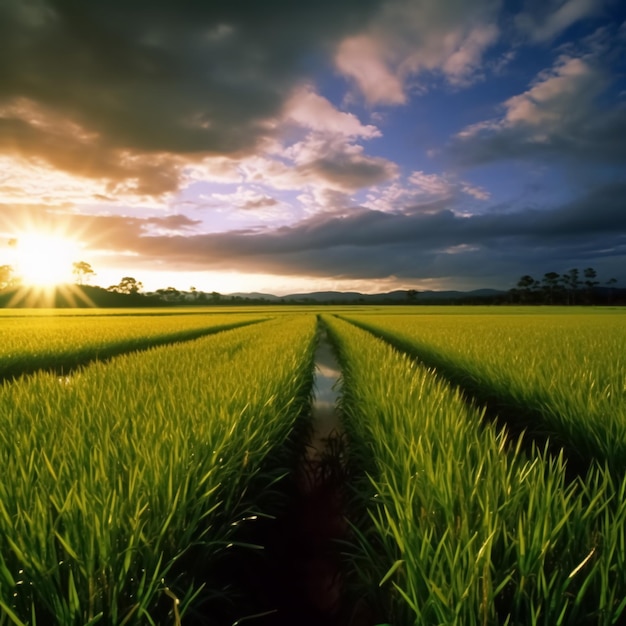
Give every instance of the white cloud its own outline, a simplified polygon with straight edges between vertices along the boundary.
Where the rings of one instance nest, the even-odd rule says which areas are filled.
[[[410,82],[426,72],[440,73],[451,85],[462,86],[470,83],[480,77],[483,53],[497,40],[499,33],[495,20],[497,5],[490,0],[463,2],[452,0],[419,3],[408,0],[393,0],[384,4],[380,12],[364,31],[343,40],[338,46],[335,58],[336,69],[353,81],[370,104],[402,104],[406,102]]]
[[[490,199],[491,195],[488,191],[483,188],[476,186],[470,184],[462,181],[461,186],[461,191],[466,194],[471,196],[478,200],[486,201],[486,200]]]
[[[471,31],[467,35],[450,55],[443,64],[442,70],[451,84],[456,85],[462,85],[472,82],[481,66],[483,52],[496,41],[499,32],[496,26],[492,24],[478,26]]]
[[[169,194],[154,196],[138,193],[134,184],[124,185],[118,182],[113,191],[111,181],[80,176],[54,168],[41,159],[14,157],[0,155],[0,203],[20,205],[31,205],[36,198],[36,203],[42,205],[72,207],[76,205],[85,205],[94,206],[101,205],[138,206],[165,209],[170,198]]]
[[[576,22],[600,11],[606,0],[545,0],[533,7],[527,7],[527,10],[516,17],[516,23],[519,29],[532,40],[536,42],[543,42],[551,40]]]
[[[437,197],[449,197],[453,192],[454,187],[445,177],[437,174],[426,174],[422,171],[416,171],[411,174],[408,180],[421,194]]]
[[[234,159],[227,157],[208,157],[197,163],[190,164],[184,169],[183,176],[183,181],[185,185],[200,181],[206,181],[224,183],[234,183],[239,182],[242,178],[242,174],[239,160]]]
[[[336,54],[335,61],[338,70],[355,81],[369,102],[379,104],[403,104],[407,101],[402,77],[396,74],[385,58],[384,43],[377,41],[374,36],[363,35],[348,38],[341,43]]]
[[[374,125],[363,125],[354,114],[342,112],[336,109],[330,101],[316,93],[310,85],[298,87],[285,105],[284,118],[294,122],[304,127],[315,131],[348,137],[372,138],[381,136],[380,132]]]
[[[488,200],[490,196],[489,192],[480,187],[459,179],[454,174],[428,174],[422,171],[415,171],[404,181],[396,181],[390,184],[374,188],[368,192],[364,206],[373,210],[395,213],[405,212],[426,214],[439,212],[444,206],[449,208],[458,203],[462,194],[470,195],[477,200]]]
[[[516,131],[525,133],[518,138],[527,143],[545,143],[555,139],[558,135],[579,129],[595,116],[593,102],[606,85],[606,78],[603,70],[586,59],[561,56],[553,67],[540,73],[527,91],[510,98],[503,103],[504,114],[499,118],[484,121],[468,126],[456,135],[457,140],[469,142],[507,132]]]
[[[574,117],[580,117],[587,114],[589,105],[605,85],[604,75],[583,59],[575,58],[561,57],[553,69],[541,73],[530,89],[522,94],[514,96],[505,102],[506,114],[502,123],[511,126],[521,124],[543,129],[547,132],[568,123]]]
[[[518,159],[558,158],[575,168],[584,163],[586,171],[607,164],[622,164],[626,159],[626,145],[623,140],[626,132],[626,109],[618,102],[611,104],[603,98],[611,84],[611,67],[601,49],[596,45],[598,37],[594,35],[589,42],[591,46],[586,54],[562,54],[551,67],[539,73],[527,90],[504,101],[501,106],[502,112],[500,116],[470,125],[457,134],[446,148],[447,155],[456,163],[473,166],[505,159]]]
[[[339,213],[353,206],[354,202],[350,194],[324,187],[317,187],[313,186],[305,193],[299,195],[297,199],[301,202],[304,207],[307,214],[312,215],[322,212],[327,213]]]

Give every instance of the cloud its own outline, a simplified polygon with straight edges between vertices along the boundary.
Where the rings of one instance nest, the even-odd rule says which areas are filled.
[[[343,191],[354,191],[360,188],[371,186],[395,178],[398,174],[398,165],[384,158],[365,155],[362,145],[348,144],[312,138],[293,147],[290,151],[294,158],[297,172],[305,178],[325,185],[333,189]]]
[[[554,157],[571,160],[623,163],[626,158],[626,145],[621,139],[626,131],[626,108],[619,105],[607,109],[599,104],[600,97],[609,84],[609,76],[592,56],[582,58],[561,55],[551,68],[540,73],[526,91],[505,101],[502,106],[504,112],[501,117],[480,122],[467,127],[457,134],[448,148],[448,154],[455,160],[467,165],[475,165],[503,159]]]
[[[603,7],[607,4],[607,0],[525,0],[525,10],[516,16],[516,25],[523,34],[535,42],[545,42],[555,38],[576,22],[589,17],[597,15],[602,12]]]
[[[422,171],[414,171],[409,178],[409,182],[417,188],[422,193],[426,195],[440,197],[447,197],[451,196],[453,192],[453,188],[450,182],[443,176],[436,174],[427,174]]]
[[[342,213],[354,206],[355,202],[350,194],[345,192],[322,186],[311,186],[308,191],[299,195],[296,199],[305,207],[305,213],[311,215],[321,212]]]
[[[618,96],[623,47],[614,22],[558,47],[559,58],[522,89],[516,80],[548,50],[519,43],[547,43],[606,5],[588,0],[525,0],[517,18],[501,0],[417,2],[410,0],[325,0],[313,2],[151,2],[150,6],[119,0],[98,3],[6,0],[0,3],[0,76],[0,221],[9,233],[14,224],[30,215],[38,226],[61,221],[119,268],[130,257],[137,269],[206,270],[349,278],[360,281],[443,277],[532,272],[539,264],[561,266],[576,258],[608,265],[624,258],[623,220],[618,205],[625,186],[605,184],[621,173],[626,157],[626,108]],[[524,158],[543,172],[543,182],[561,175],[563,162],[586,174],[573,191],[554,182],[533,195],[535,209],[523,204],[528,195],[503,203],[509,167],[499,167],[504,179],[487,182],[494,166],[475,179],[457,168]],[[454,92],[495,73],[502,75],[494,89],[468,91],[458,117],[450,101]],[[444,86],[445,98],[433,93],[397,118],[376,106],[407,104],[413,95]],[[435,152],[437,138],[475,120],[454,135],[444,153]],[[487,97],[503,100],[495,114],[484,114]],[[447,172],[429,169],[441,156],[448,157]],[[426,139],[435,157],[428,165],[421,150]],[[534,177],[525,167],[514,188]],[[556,205],[573,192],[581,195],[575,203]],[[503,28],[518,41],[502,41]],[[490,207],[490,192],[501,197]],[[235,223],[247,226],[221,233]],[[393,149],[404,160],[392,161]]]
[[[224,183],[236,183],[241,181],[243,174],[240,168],[240,160],[227,157],[206,157],[198,161],[187,164],[183,171],[183,178],[182,185],[186,186],[199,181],[206,181]]]
[[[202,196],[199,208],[206,209],[220,213],[228,213],[231,219],[249,220],[251,216],[266,221],[281,219],[290,216],[290,207],[275,197],[257,189],[239,185],[233,193],[221,193],[215,192],[206,196]]]
[[[366,22],[380,0],[320,0],[315,3],[291,4],[276,0],[259,3],[229,3],[193,1],[180,4],[157,0],[146,9],[143,4],[116,0],[99,3],[7,0],[0,5],[0,22],[2,94],[0,98],[0,152],[24,158],[36,157],[57,168],[83,177],[108,179],[113,187],[118,183],[143,193],[157,194],[177,189],[185,165],[209,155],[239,157],[257,150],[275,131],[274,121],[280,115],[288,96],[302,81],[305,62]],[[310,94],[309,107],[320,105]],[[361,132],[374,132],[364,126]]]
[[[93,243],[90,247],[107,253],[119,265],[123,264],[125,255],[132,255],[134,272],[141,279],[141,269],[150,270],[164,262],[172,270],[264,273],[286,276],[315,276],[336,279],[370,280],[388,279],[425,280],[457,277],[457,282],[466,280],[474,284],[509,286],[523,273],[562,272],[583,262],[624,281],[623,267],[626,256],[626,219],[621,200],[626,193],[626,183],[617,183],[594,188],[584,197],[560,206],[462,216],[447,208],[444,201],[430,212],[389,213],[356,207],[339,215],[317,214],[290,226],[235,230],[224,233],[206,233],[199,222],[180,214],[157,218],[137,218],[118,216],[63,215],[54,210],[33,207],[24,209],[38,222],[62,223]],[[10,206],[0,206],[0,226],[16,217]]]
[[[391,62],[386,60],[387,48],[383,42],[377,40],[375,36],[362,35],[345,39],[339,47],[335,59],[336,67],[343,74],[353,79],[370,103],[395,105],[406,103],[407,99],[405,92],[403,76],[399,76],[399,71],[391,66]]]
[[[348,193],[398,177],[399,168],[397,164],[384,158],[367,155],[361,145],[354,143],[342,135],[331,135],[326,133],[312,132],[293,144],[279,147],[275,156],[266,155],[250,157],[242,160],[238,166],[246,182],[276,189],[287,190],[310,191],[314,189]]]
[[[154,235],[186,235],[195,230],[201,224],[201,220],[194,220],[183,214],[173,214],[162,217],[148,217],[136,222],[140,227],[143,233]]]
[[[417,3],[410,0],[391,0],[385,3],[363,31],[345,38],[337,47],[335,65],[340,73],[352,80],[370,104],[397,105],[407,103],[409,91],[425,72],[439,74],[451,85],[464,86],[480,78],[484,52],[498,40],[499,32],[496,22],[498,3],[488,0],[469,2],[450,0]]]
[[[141,245],[158,250],[162,245],[171,246],[180,253],[184,246],[189,264],[215,269],[236,269],[242,271],[357,279],[398,277],[427,279],[448,276],[471,277],[486,284],[504,284],[527,272],[564,271],[584,259],[587,264],[605,265],[606,270],[621,275],[626,249],[626,240],[621,233],[626,225],[620,199],[626,191],[626,184],[599,187],[578,201],[552,209],[527,209],[515,212],[461,217],[444,208],[428,214],[392,214],[358,208],[340,216],[317,215],[293,226],[272,230],[232,232],[222,237],[198,235],[185,242],[176,238],[166,241],[143,241]]]
[[[459,179],[456,175],[448,173],[440,174],[429,174],[420,170],[412,172],[405,180],[396,180],[389,184],[371,188],[367,194],[367,200],[362,205],[373,210],[395,213],[436,213],[444,208],[450,208],[460,213],[462,208],[467,211],[465,196],[469,195],[477,200],[485,201],[490,198],[489,192],[481,187]]]
[[[39,163],[20,158],[13,158],[0,155],[0,202],[17,204],[32,204],[34,197],[42,204],[84,203],[98,201],[104,198],[107,192],[106,185],[103,181],[95,181],[91,179],[81,179],[50,167],[43,163]]]
[[[312,130],[337,136],[370,138],[382,136],[380,132],[374,125],[362,125],[355,115],[339,111],[325,98],[316,93],[310,84],[297,88],[285,105],[283,119],[294,122],[304,127]]]
[[[48,107],[21,97],[0,108],[0,153],[20,162],[33,159],[45,166],[66,172],[79,178],[105,181],[110,191],[141,195],[158,195],[175,190],[178,186],[180,173],[185,161],[178,155],[160,152],[144,153],[111,146],[109,141],[68,118],[55,112]]]
[[[461,190],[465,193],[473,197],[478,200],[486,201],[486,200],[490,199],[491,195],[488,191],[483,188],[477,186],[471,185],[469,183],[461,182]]]

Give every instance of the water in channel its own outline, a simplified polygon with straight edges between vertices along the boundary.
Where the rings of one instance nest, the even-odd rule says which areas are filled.
[[[340,366],[333,351],[325,331],[322,331],[315,354],[315,376],[314,385],[315,393],[311,408],[311,419],[312,427],[310,439],[307,445],[306,461],[314,465],[322,463],[329,452],[329,447],[334,439],[341,436],[341,424],[337,407],[337,402],[339,394],[339,387],[338,383],[341,376]]]
[[[346,529],[343,502],[345,475],[344,441],[337,404],[341,370],[325,331],[321,329],[315,356],[314,394],[311,409],[309,438],[298,471],[299,504],[295,526],[299,531],[298,543],[301,550],[301,573],[305,594],[304,603],[311,615],[311,624],[341,624],[343,582],[341,574],[341,559],[336,541],[345,535]]]
[[[315,356],[314,392],[308,419],[308,428],[297,463],[284,488],[285,506],[282,513],[265,525],[265,534],[246,541],[266,547],[260,552],[259,569],[251,563],[234,564],[238,576],[249,570],[251,574],[251,584],[244,587],[251,606],[256,606],[259,610],[247,612],[235,622],[237,626],[345,626],[350,623],[351,612],[345,605],[344,582],[342,574],[341,550],[337,540],[345,539],[347,529],[344,506],[346,480],[345,445],[337,403],[341,371],[325,331],[321,329]],[[250,550],[242,552],[243,558],[250,555]]]

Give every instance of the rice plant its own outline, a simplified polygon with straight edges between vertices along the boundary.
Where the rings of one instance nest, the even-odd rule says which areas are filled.
[[[250,326],[180,344],[122,356],[105,363],[96,362],[65,379],[43,372],[0,387],[0,624],[177,624],[212,592],[182,566],[187,560],[200,561],[209,575],[217,555],[228,549],[236,520],[255,513],[258,494],[247,491],[255,478],[257,487],[270,486],[280,470],[263,467],[268,454],[285,441],[309,397],[316,321],[313,316],[300,316]]]
[[[373,315],[349,316],[352,321],[386,339],[436,369],[480,398],[492,400],[503,417],[520,416],[525,420],[521,426],[547,435],[566,448],[573,459],[587,465],[593,461],[606,462],[617,472],[624,473],[626,469],[626,320],[624,315],[579,314],[570,315],[545,314],[525,315],[449,315],[445,316]]]
[[[325,317],[344,369],[342,408],[351,454],[366,475],[353,483],[352,542],[344,548],[351,572],[354,601],[366,602],[379,619],[395,625],[545,625],[616,624],[625,611],[624,531],[626,520],[625,481],[616,479],[605,469],[595,468],[572,482],[567,480],[564,459],[535,448],[526,456],[519,439],[511,450],[504,431],[481,423],[482,411],[467,404],[459,393],[417,362],[364,331],[336,318]]]
[[[145,315],[129,316],[104,314],[100,316],[43,316],[0,318],[0,380],[43,369],[54,369],[60,373],[92,360],[106,358],[129,351],[172,342],[192,339],[200,336],[268,318],[261,315],[230,315],[226,314],[149,316]]]

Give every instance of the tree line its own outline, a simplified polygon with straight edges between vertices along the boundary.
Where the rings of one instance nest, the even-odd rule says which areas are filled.
[[[541,279],[537,280],[532,275],[523,275],[518,281],[516,286],[509,291],[512,301],[523,304],[552,304],[571,305],[611,304],[615,296],[617,279],[611,278],[603,282],[598,277],[597,271],[591,267],[581,270],[573,268],[562,274],[553,271],[545,273]]]
[[[589,267],[582,270],[574,268],[564,273],[546,272],[540,280],[527,274],[520,277],[515,287],[508,291],[488,296],[467,296],[463,300],[470,304],[538,304],[557,305],[626,304],[626,289],[616,288],[617,279],[610,278],[602,283],[595,268]],[[124,306],[125,301],[129,306],[171,304],[179,303],[190,304],[209,304],[268,303],[262,299],[258,301],[224,296],[217,292],[205,293],[191,286],[188,291],[180,291],[172,287],[158,289],[152,294],[143,294],[143,284],[132,276],[124,276],[119,283],[105,288],[87,285],[96,273],[88,262],[79,261],[72,264],[76,286],[84,291],[89,291],[89,298],[101,306]],[[0,307],[11,301],[11,292],[23,288],[20,278],[9,265],[0,265]],[[406,303],[417,304],[429,303],[419,301],[417,290],[409,289],[406,293]],[[389,304],[399,304],[395,299]]]

